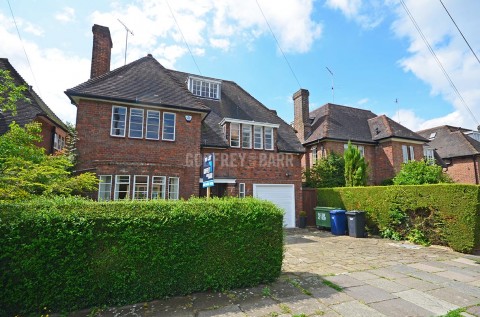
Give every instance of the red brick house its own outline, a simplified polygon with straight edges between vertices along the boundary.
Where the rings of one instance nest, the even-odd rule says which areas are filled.
[[[416,132],[425,138],[429,139],[429,143],[425,150],[425,156],[444,167],[444,171],[457,183],[462,183],[479,184],[480,176],[480,168],[479,164],[480,152],[480,132],[474,131],[458,127],[444,125]]]
[[[42,141],[37,145],[44,148],[47,154],[53,154],[62,149],[65,145],[66,139],[68,134],[66,125],[62,122],[35,92],[26,82],[10,63],[7,58],[0,58],[0,69],[9,71],[10,74],[16,86],[25,85],[30,88],[24,92],[25,97],[28,98],[29,102],[23,100],[17,103],[17,113],[14,117],[10,111],[3,113],[0,110],[0,135],[7,132],[10,124],[14,121],[23,127],[26,123],[37,122],[41,123],[41,127]]]
[[[301,89],[293,95],[294,105],[294,127],[300,140],[306,149],[306,154],[302,161],[302,167],[307,168],[311,167],[318,158],[323,157],[332,152],[342,155],[349,140],[359,149],[369,164],[369,178],[368,183],[377,185],[382,183],[382,181],[393,178],[401,168],[401,164],[410,160],[416,160],[423,159],[423,146],[428,140],[384,115],[378,116],[371,111],[328,103],[321,107],[309,112],[309,94],[308,90]]]
[[[215,185],[212,189],[213,196],[254,196],[270,200],[286,210],[285,223],[290,227],[295,225],[296,214],[302,209],[301,182],[301,157],[304,151],[291,126],[232,81],[212,78],[166,69],[151,54],[110,72],[110,52],[112,44],[108,28],[96,25],[92,29],[94,35],[92,55],[92,68],[90,80],[66,91],[73,104],[77,105],[78,156],[78,170],[87,170],[96,172],[101,181],[97,197],[99,200],[134,199],[177,199],[206,194],[202,188],[201,169],[203,154],[215,153]]]

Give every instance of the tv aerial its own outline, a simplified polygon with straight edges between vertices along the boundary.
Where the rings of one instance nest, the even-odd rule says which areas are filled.
[[[125,52],[124,65],[126,65],[127,50],[128,46],[128,36],[129,32],[132,36],[134,35],[133,31],[128,28],[120,19],[117,19],[124,27],[126,31],[126,35],[125,48]]]

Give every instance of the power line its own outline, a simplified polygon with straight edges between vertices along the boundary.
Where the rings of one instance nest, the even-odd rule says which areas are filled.
[[[258,1],[259,0],[256,0],[257,5],[268,27],[272,35],[276,42],[277,46],[281,52],[289,68],[299,87],[300,89],[301,87],[301,86],[297,77],[294,72],[283,51],[268,21]]]
[[[427,46],[430,52],[435,59],[452,88],[466,108],[470,114],[477,124],[478,125],[480,125],[479,121],[478,121],[473,113],[468,106],[466,102],[453,82],[440,61],[436,54],[427,40],[417,23],[413,16],[410,12],[404,1],[405,0],[400,0],[401,3],[404,9],[412,22],[419,33],[424,42]]]
[[[40,96],[42,95],[40,87],[38,84],[32,68],[22,39],[16,21],[13,11],[10,4],[9,0],[7,0],[8,5],[16,28],[17,34],[22,45],[22,46],[28,65],[34,80],[36,88]]]
[[[440,2],[449,16],[452,21],[461,35],[473,54],[476,58],[479,64],[480,64],[480,60],[472,48],[462,32],[451,15],[442,1],[443,0],[440,0]]]
[[[167,5],[173,18],[178,29],[184,41],[184,42],[188,49],[194,63],[200,75],[202,75],[202,74],[198,65],[191,50],[181,29],[178,22],[177,21],[172,9],[170,5],[168,0],[166,0]]]

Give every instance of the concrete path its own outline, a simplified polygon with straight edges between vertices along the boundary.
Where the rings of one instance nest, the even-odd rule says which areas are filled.
[[[246,289],[239,289],[221,293],[201,293],[117,308],[111,308],[74,312],[70,316],[184,316],[192,317],[225,316],[233,317],[240,316],[296,317],[313,316],[364,316],[368,317],[383,316],[441,316],[452,310],[463,308],[462,316],[480,316],[480,283],[480,257],[454,252],[447,248],[435,246],[425,247],[378,238],[357,239],[346,236],[335,236],[328,232],[314,229],[288,229],[286,237],[286,249],[282,276],[274,283]]]

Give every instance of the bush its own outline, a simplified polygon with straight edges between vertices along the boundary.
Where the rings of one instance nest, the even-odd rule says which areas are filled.
[[[360,186],[365,186],[367,183],[367,172],[368,164],[365,160],[357,146],[352,145],[349,140],[347,148],[344,153],[345,170],[344,174],[345,178],[345,184],[347,187]]]
[[[446,245],[459,252],[469,253],[480,247],[480,187],[475,185],[445,184],[435,184],[437,185],[382,186],[368,187],[317,189],[318,205],[327,206],[339,206],[348,210],[365,210],[367,217],[367,227],[370,232],[381,233],[385,236],[396,239],[408,239],[425,244],[431,243],[435,244]]]
[[[306,181],[306,186],[314,188],[325,187],[341,187],[345,186],[345,176],[344,178],[345,165],[343,157],[336,154],[332,152],[325,158],[321,158],[310,168],[305,170],[304,174]]]
[[[442,167],[435,164],[431,164],[426,161],[422,160],[420,161],[411,161],[402,164],[402,167],[400,171],[393,179],[393,184],[398,185],[416,185],[429,184],[448,183],[452,183],[451,178],[447,174],[442,171]]]
[[[2,289],[0,296],[0,316],[43,312],[44,307],[53,311],[68,311],[85,307],[108,305],[121,305],[207,290],[220,290],[271,282],[280,275],[283,256],[283,212],[271,203],[248,198],[244,199],[215,199],[205,200],[196,198],[185,201],[148,201],[108,202],[100,203],[74,198],[57,198],[53,199],[40,199],[24,203],[7,202],[0,204],[0,271]]]

